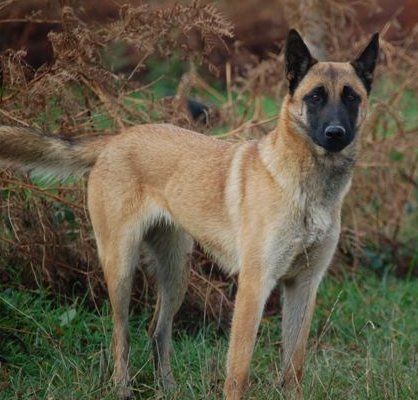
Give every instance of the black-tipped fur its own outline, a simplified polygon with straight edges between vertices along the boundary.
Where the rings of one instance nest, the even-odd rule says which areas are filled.
[[[104,135],[87,137],[75,139],[68,139],[53,135],[40,132],[34,129],[20,127],[4,126],[0,126],[0,168],[14,168],[39,174],[60,177],[65,177],[72,174],[82,174],[88,171],[94,164],[97,158],[105,146],[109,137]]]
[[[295,30],[291,29],[288,34],[285,51],[286,76],[289,82],[289,92],[292,96],[296,88],[308,71],[317,61],[316,59],[312,57],[308,48],[299,33]]]
[[[379,33],[374,33],[369,43],[357,59],[351,63],[360,79],[361,79],[368,93],[370,92],[373,78],[373,74],[376,64],[378,56],[379,50]]]

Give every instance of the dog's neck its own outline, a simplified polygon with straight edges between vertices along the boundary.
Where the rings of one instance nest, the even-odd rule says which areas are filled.
[[[292,124],[291,120],[282,107],[277,128],[259,142],[260,155],[265,166],[280,185],[297,190],[305,188],[318,196],[318,191],[323,192],[324,202],[328,203],[326,198],[331,197],[335,200],[343,198],[349,189],[353,172],[357,150],[357,143],[353,143],[349,150],[339,153],[330,153],[311,143],[310,139],[300,134]]]

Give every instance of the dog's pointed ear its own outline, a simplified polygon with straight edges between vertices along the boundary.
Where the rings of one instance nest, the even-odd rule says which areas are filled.
[[[286,76],[289,82],[289,93],[292,95],[300,82],[309,70],[317,61],[316,59],[312,57],[308,48],[299,34],[295,29],[291,29],[288,34],[285,49],[285,54]]]
[[[357,59],[351,63],[355,70],[357,74],[363,83],[368,93],[370,92],[373,78],[373,74],[376,64],[379,52],[379,33],[374,33],[369,43]]]

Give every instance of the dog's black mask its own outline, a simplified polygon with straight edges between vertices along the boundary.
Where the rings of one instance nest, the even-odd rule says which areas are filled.
[[[307,113],[309,133],[314,143],[322,147],[330,152],[338,152],[342,150],[352,142],[356,133],[356,124],[361,98],[349,85],[344,87],[337,100],[331,100],[326,90],[322,85],[314,89],[308,94],[304,96],[303,100],[307,108]]]

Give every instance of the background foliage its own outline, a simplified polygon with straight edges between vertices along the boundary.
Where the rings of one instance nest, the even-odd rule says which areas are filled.
[[[7,34],[0,41],[1,51],[0,124],[32,126],[66,137],[97,134],[114,134],[135,123],[168,122],[231,140],[261,137],[274,128],[281,102],[286,90],[283,67],[284,26],[295,26],[308,38],[324,38],[310,43],[314,52],[335,60],[350,60],[368,40],[372,23],[381,31],[381,53],[372,95],[369,119],[362,137],[362,150],[352,189],[343,210],[343,231],[332,271],[338,283],[366,268],[385,279],[392,274],[408,281],[418,276],[418,213],[417,209],[418,125],[418,30],[397,11],[380,20],[385,2],[302,1],[299,8],[290,0],[272,3],[270,11],[259,7],[258,14],[251,10],[251,1],[242,5],[244,14],[238,19],[224,2],[215,5],[197,2],[176,4],[168,1],[150,5],[132,1],[111,8],[92,11],[90,1],[37,2],[8,0],[0,4],[0,26]],[[20,304],[8,290],[23,289],[28,293],[41,287],[44,294],[66,304],[82,300],[83,306],[102,309],[106,291],[86,207],[86,180],[47,181],[7,171],[0,171],[0,283],[6,300],[14,304]],[[202,322],[212,321],[221,330],[228,326],[235,286],[234,280],[225,278],[217,267],[198,248],[194,249],[190,288],[176,324],[194,332],[198,331]],[[139,267],[133,297],[133,305],[149,312],[155,302],[152,281]],[[283,13],[279,15],[281,25],[263,25],[262,33],[251,21],[264,17],[279,5]],[[280,307],[277,289],[267,304],[266,315],[277,314]],[[43,37],[38,48],[31,39],[13,49],[13,38],[22,38],[27,31],[29,37]],[[367,14],[370,21],[362,22]],[[235,27],[224,14],[235,22]]]

